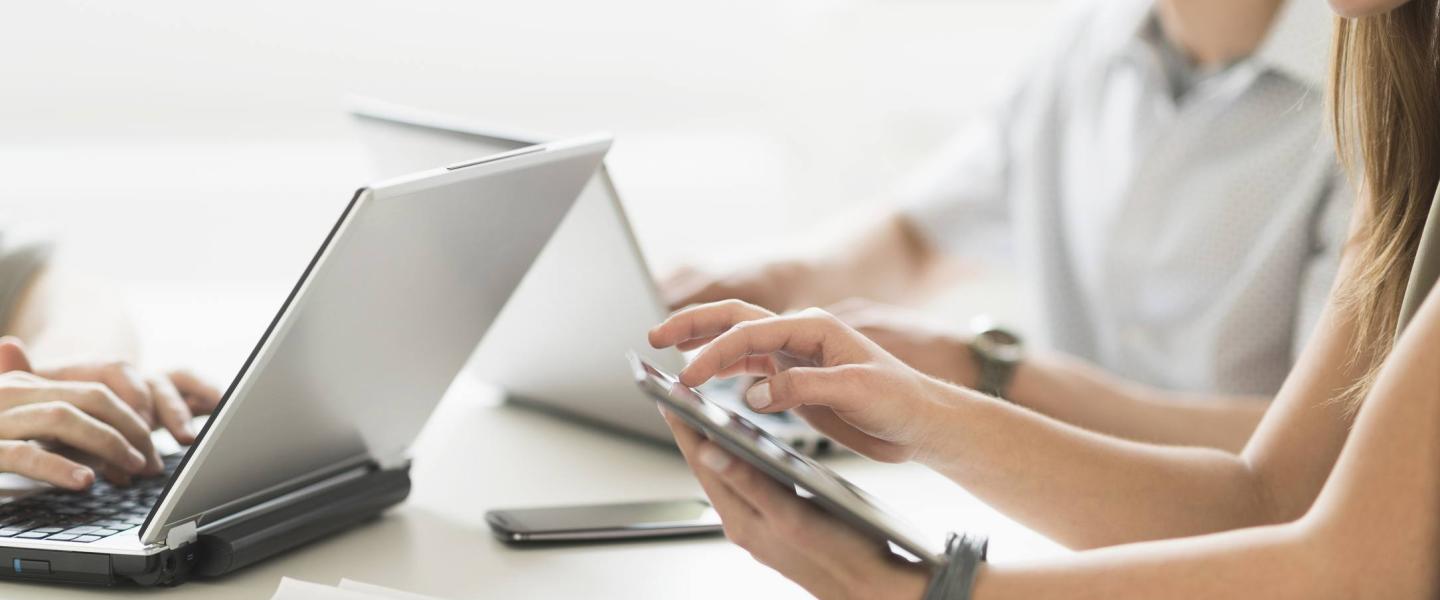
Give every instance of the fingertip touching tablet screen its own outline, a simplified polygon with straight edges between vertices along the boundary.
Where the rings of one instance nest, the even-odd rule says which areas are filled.
[[[860,532],[890,543],[924,563],[935,567],[943,563],[944,547],[940,536],[928,536],[894,517],[867,494],[828,468],[801,454],[756,426],[744,417],[704,398],[700,393],[680,383],[677,378],[654,367],[631,352],[629,356],[637,384],[653,399],[720,446],[786,486],[796,487],[821,508],[857,528]]]

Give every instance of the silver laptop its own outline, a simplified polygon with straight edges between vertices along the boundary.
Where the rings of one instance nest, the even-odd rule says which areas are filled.
[[[100,483],[81,493],[44,488],[0,504],[0,579],[111,585],[127,581],[148,585],[173,585],[194,576],[226,573],[373,517],[408,495],[409,445],[594,172],[611,142],[599,136],[533,146],[386,181],[359,190],[348,204],[230,386],[216,412],[186,454],[167,459],[168,478],[151,478],[123,488]],[[256,231],[253,243],[266,244],[265,231]]]
[[[468,368],[483,380],[502,387],[511,401],[662,443],[673,444],[672,436],[653,404],[635,388],[625,354],[632,349],[657,366],[677,372],[684,364],[683,355],[673,350],[651,350],[646,332],[669,314],[632,232],[612,176],[601,166],[498,318]],[[378,175],[385,176],[472,155],[507,151],[551,138],[483,126],[457,118],[369,99],[352,99],[350,108]],[[752,413],[745,408],[733,386],[720,381],[706,388],[710,397],[744,413],[770,433],[811,455],[831,449],[828,439],[794,416]]]

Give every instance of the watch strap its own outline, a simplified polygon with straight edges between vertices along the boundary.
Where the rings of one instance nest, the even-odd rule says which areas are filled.
[[[978,535],[950,533],[946,543],[946,561],[944,565],[936,569],[923,596],[923,600],[970,600],[975,581],[980,565],[985,561],[988,548],[988,538]]]
[[[1005,398],[1018,366],[1015,362],[1002,360],[997,358],[978,348],[972,342],[971,353],[977,365],[977,378],[975,389],[983,393],[1001,398]]]

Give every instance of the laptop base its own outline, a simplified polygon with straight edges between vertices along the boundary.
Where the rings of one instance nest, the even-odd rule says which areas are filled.
[[[185,579],[195,558],[193,543],[177,551],[168,550],[148,555],[124,555],[76,551],[11,548],[0,548],[0,580],[86,585],[91,586],[112,586],[132,582],[148,586],[172,585]]]
[[[293,504],[214,531],[202,532],[198,538],[199,558],[194,570],[195,576],[210,577],[222,575],[327,536],[379,516],[384,510],[404,500],[411,489],[407,467],[388,470],[377,470],[357,479],[334,487],[312,497],[301,499]]]
[[[211,531],[203,529],[194,543],[148,555],[114,554],[77,550],[47,550],[0,547],[0,580],[103,586],[131,585],[148,586],[175,586],[193,577],[220,576],[338,532],[378,516],[386,509],[404,500],[410,491],[409,469],[408,465],[394,469],[372,471],[355,479]]]

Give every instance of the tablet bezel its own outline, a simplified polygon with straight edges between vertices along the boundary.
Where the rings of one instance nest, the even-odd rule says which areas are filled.
[[[708,438],[785,486],[797,487],[810,495],[803,496],[870,537],[893,544],[923,563],[932,566],[943,565],[943,543],[929,542],[915,531],[915,527],[896,518],[871,496],[827,467],[799,453],[740,415],[706,398],[694,389],[680,384],[675,377],[656,368],[634,353],[629,356],[637,384],[644,392]],[[763,440],[781,453],[768,452],[755,439]],[[733,425],[754,433],[753,439],[735,430]]]

